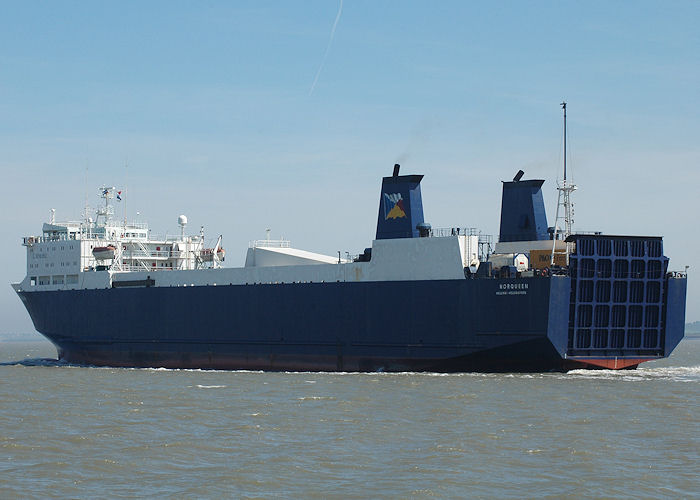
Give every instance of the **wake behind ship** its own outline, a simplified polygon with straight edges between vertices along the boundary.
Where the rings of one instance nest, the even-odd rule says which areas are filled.
[[[504,182],[499,242],[471,228],[434,229],[424,221],[421,191],[422,175],[400,175],[397,164],[391,177],[383,177],[375,241],[359,255],[345,259],[294,249],[287,241],[266,239],[250,242],[244,268],[224,268],[220,236],[214,248],[204,248],[204,235],[185,236],[186,217],[180,215],[181,235],[175,238],[152,239],[145,223],[117,223],[113,217],[114,187],[100,189],[104,203],[94,220],[44,223],[42,234],[22,239],[27,251],[27,276],[13,286],[32,318],[35,328],[57,346],[59,357],[67,362],[92,365],[182,368],[334,371],[541,371],[593,367],[617,369],[636,367],[640,362],[668,357],[684,335],[686,274],[669,272],[661,237],[574,234],[548,226],[541,189],[544,180],[522,180],[522,170],[512,181]]]

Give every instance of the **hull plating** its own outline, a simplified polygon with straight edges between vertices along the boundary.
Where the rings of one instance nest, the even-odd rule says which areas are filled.
[[[463,280],[215,286],[203,287],[160,287],[20,293],[37,329],[58,346],[60,358],[70,362],[97,365],[184,368],[342,371],[528,371],[563,370],[582,365],[565,359],[555,346],[565,344],[568,301],[567,294],[550,295],[551,277],[525,280]],[[558,311],[550,319],[550,308]]]

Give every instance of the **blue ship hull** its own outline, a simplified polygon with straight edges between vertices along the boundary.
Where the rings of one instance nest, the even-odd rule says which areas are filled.
[[[61,359],[73,363],[93,365],[179,368],[311,371],[424,371],[445,372],[561,371],[585,367],[632,368],[642,361],[661,358],[669,353],[660,338],[656,349],[628,349],[626,345],[615,349],[581,351],[571,339],[570,316],[572,278],[563,276],[522,279],[490,279],[218,286],[117,288],[98,290],[73,290],[19,293],[39,331],[56,345]],[[671,350],[684,334],[672,324],[663,331]],[[675,292],[674,301],[685,300],[685,288]]]
[[[98,365],[226,369],[351,371],[523,371],[564,370],[570,365],[555,348],[567,339],[568,293],[550,294],[552,287],[569,287],[569,278],[527,279],[528,289],[508,296],[503,285],[514,287],[522,280],[463,280],[213,286],[205,287],[150,287],[20,293],[37,329],[57,346],[61,359],[75,363]],[[119,317],[112,322],[104,318]]]

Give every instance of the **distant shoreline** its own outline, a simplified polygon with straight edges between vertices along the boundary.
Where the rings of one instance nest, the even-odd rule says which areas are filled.
[[[688,335],[700,335],[700,321],[694,321],[696,322],[686,323],[685,326],[685,334]]]

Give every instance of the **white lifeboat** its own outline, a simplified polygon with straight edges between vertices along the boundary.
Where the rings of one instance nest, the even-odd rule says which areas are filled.
[[[106,246],[98,247],[93,248],[92,253],[96,260],[107,260],[114,259],[116,248],[111,244]]]

